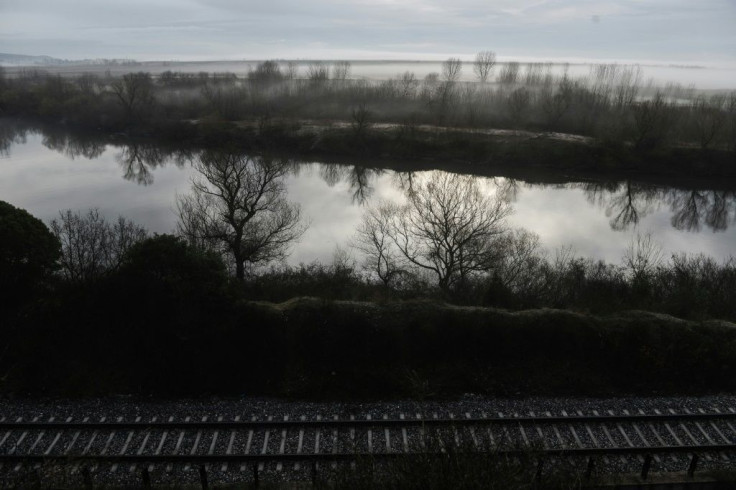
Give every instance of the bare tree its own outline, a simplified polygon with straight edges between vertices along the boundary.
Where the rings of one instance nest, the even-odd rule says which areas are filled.
[[[9,85],[7,80],[6,71],[4,67],[0,66],[0,116],[4,116],[7,109],[7,99],[4,92],[8,89]],[[0,154],[4,151],[1,147],[0,149]]]
[[[202,83],[201,92],[204,97],[208,102],[212,109],[218,116],[228,120],[233,120],[239,118],[242,113],[243,106],[247,93],[244,89],[231,82],[204,79]]]
[[[248,75],[249,80],[256,82],[270,83],[280,81],[285,78],[277,61],[271,60],[267,60],[258,64],[255,70],[249,72]]]
[[[155,100],[153,94],[154,87],[152,79],[149,73],[143,72],[124,74],[123,77],[112,82],[111,87],[112,93],[116,96],[126,113],[126,116],[130,119],[137,119],[150,110]]]
[[[724,110],[727,100],[724,96],[716,94],[709,99],[704,95],[698,96],[693,102],[690,115],[693,128],[702,149],[706,149],[716,138],[726,124],[727,113]]]
[[[500,72],[498,76],[498,81],[503,84],[508,84],[508,85],[517,83],[519,76],[519,72],[520,66],[518,62],[507,62],[503,67]]]
[[[326,82],[329,78],[329,72],[328,68],[318,61],[311,63],[307,68],[307,76],[310,81],[317,84]]]
[[[439,81],[439,77],[440,77],[439,73],[435,72],[431,72],[424,77],[424,84],[431,87],[435,86]]]
[[[476,125],[478,116],[480,111],[480,107],[477,87],[472,84],[467,84],[460,89],[459,106],[463,107],[465,118],[465,123],[471,127]]]
[[[407,71],[398,77],[399,84],[400,88],[400,95],[405,98],[414,98],[419,82],[413,72]]]
[[[83,135],[75,135],[70,133],[68,134],[48,134],[44,136],[43,145],[58,152],[62,153],[72,159],[75,159],[81,156],[91,160],[97,158],[107,150],[107,146],[104,142],[90,138]]]
[[[370,121],[371,111],[369,110],[365,101],[360,101],[352,108],[351,112],[352,120],[351,124],[354,134],[357,139],[363,139],[370,125]]]
[[[302,235],[306,228],[301,222],[300,207],[285,200],[286,191],[283,179],[288,170],[287,163],[260,157],[252,158],[238,153],[216,152],[205,152],[193,165],[199,176],[192,182],[192,194],[177,197],[177,205],[179,217],[178,232],[196,246],[218,251],[233,258],[237,279],[244,280],[246,265],[252,266],[284,258],[288,253],[290,245]]]
[[[725,109],[727,114],[727,127],[726,144],[729,149],[736,154],[736,91],[731,91],[727,98]]]
[[[351,65],[349,61],[337,61],[333,66],[332,71],[333,75],[332,76],[333,80],[344,81],[350,77]]]
[[[634,127],[634,144],[637,149],[654,149],[662,145],[666,140],[675,122],[675,112],[672,107],[665,98],[663,93],[657,91],[653,98],[633,105]]]
[[[526,64],[526,72],[524,76],[524,83],[529,86],[540,85],[545,81],[545,70],[546,64],[540,63],[530,63]]]
[[[347,167],[343,165],[334,163],[321,163],[319,166],[319,174],[324,181],[329,187],[333,187],[344,178],[347,170]]]
[[[673,227],[679,230],[696,231],[700,231],[703,218],[708,209],[708,196],[704,191],[698,190],[692,190],[678,193],[671,202],[671,207],[674,212],[671,218],[671,223]]]
[[[462,62],[460,59],[451,57],[445,61],[442,65],[442,72],[443,80],[447,82],[453,83],[458,81],[461,74],[462,68]]]
[[[288,61],[287,64],[285,72],[285,77],[290,80],[295,79],[297,78],[298,74],[298,66],[297,62],[293,61]]]
[[[724,190],[719,191],[711,191],[712,197],[710,204],[706,212],[705,219],[706,224],[712,231],[725,231],[729,225],[729,217],[731,216],[733,221],[736,222],[736,191]]]
[[[456,83],[461,73],[462,63],[458,58],[450,58],[442,64],[442,81],[439,81],[437,74],[431,73],[425,77],[425,95],[430,109],[436,116],[438,125],[442,125],[446,123],[455,107],[453,102],[456,94]]]
[[[413,192],[407,195],[407,204],[401,207],[385,206],[368,218],[368,221],[380,219],[382,223],[380,230],[386,233],[390,241],[390,251],[383,252],[385,256],[401,258],[401,268],[427,272],[434,275],[440,288],[447,292],[463,284],[473,275],[487,271],[499,259],[499,240],[506,231],[504,220],[510,212],[510,208],[504,201],[484,194],[475,177],[433,172],[427,181],[413,186]]]
[[[59,240],[62,246],[61,269],[63,275],[73,281],[86,281],[100,276],[107,272],[118,268],[125,253],[131,246],[147,237],[147,233],[145,229],[122,217],[118,217],[116,222],[110,223],[100,214],[98,209],[91,209],[84,215],[67,210],[59,213],[59,219],[51,220],[50,227],[52,232]]]
[[[540,92],[541,106],[546,116],[547,123],[550,127],[554,127],[569,110],[573,102],[573,86],[567,76],[560,80],[556,92],[553,93],[552,89],[544,89]]]
[[[80,91],[84,95],[94,95],[97,91],[100,84],[100,80],[98,75],[91,73],[84,73],[75,78],[76,84]]]
[[[635,101],[640,89],[641,80],[643,76],[643,72],[640,66],[636,65],[622,68],[617,75],[616,79],[612,81],[611,85],[615,85],[613,103],[614,107],[623,108],[631,106]]]
[[[542,252],[539,235],[524,229],[517,229],[507,234],[501,244],[503,251],[494,269],[494,277],[510,290],[519,293],[528,293],[534,289],[534,285],[539,281],[538,273],[539,269],[546,259]]]
[[[478,77],[480,82],[485,84],[493,68],[496,64],[496,54],[492,51],[482,51],[477,53],[475,59],[473,69],[475,73]]]
[[[393,286],[398,277],[407,273],[403,266],[400,254],[392,241],[391,227],[398,210],[396,205],[389,203],[383,202],[374,207],[367,209],[353,239],[352,246],[364,255],[363,268],[371,274],[375,274],[384,286],[388,288]]]
[[[507,105],[510,117],[513,123],[518,126],[521,123],[524,116],[531,105],[532,93],[524,87],[519,87],[511,92],[508,96],[507,101]]]
[[[629,271],[633,279],[640,282],[646,280],[656,269],[661,264],[662,258],[662,249],[660,245],[653,240],[651,234],[642,235],[637,233],[632,239],[628,246],[623,258],[623,262],[627,271]]]
[[[155,179],[151,170],[163,165],[167,160],[169,156],[162,148],[155,145],[149,145],[134,141],[131,144],[123,146],[120,152],[115,155],[115,159],[124,171],[123,177],[127,180],[132,181],[145,186],[152,184]]]
[[[373,169],[360,165],[355,165],[349,168],[351,169],[345,174],[347,183],[352,191],[352,201],[362,205],[366,203],[373,193],[375,189],[371,183],[371,179],[382,172],[381,170]]]

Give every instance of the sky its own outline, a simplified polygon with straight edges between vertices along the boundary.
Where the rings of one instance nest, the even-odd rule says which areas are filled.
[[[612,1],[571,0],[347,0],[141,0],[0,0],[0,52],[29,55],[45,55],[66,59],[126,58],[144,61],[156,60],[325,59],[394,59],[441,60],[453,55],[469,60],[480,50],[494,50],[500,59],[528,59],[558,61],[598,60],[736,66],[736,0],[634,0]]]

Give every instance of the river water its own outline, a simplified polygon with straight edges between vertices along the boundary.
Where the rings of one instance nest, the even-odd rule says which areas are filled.
[[[543,246],[551,253],[560,247],[571,246],[578,255],[618,263],[631,240],[638,233],[651,233],[666,253],[701,253],[723,260],[736,255],[736,188],[724,188],[719,182],[703,183],[691,188],[647,184],[633,181],[572,182],[552,184],[538,183],[531,175],[528,180],[478,177],[486,193],[499,193],[511,202],[513,211],[508,224],[530,230],[539,235]],[[112,218],[122,215],[157,233],[173,232],[176,225],[175,199],[177,195],[189,193],[193,172],[187,156],[163,152],[155,148],[105,144],[92,141],[70,143],[67,139],[35,131],[5,132],[0,147],[0,199],[27,210],[47,223],[65,209],[83,210],[97,207],[104,216]],[[288,260],[290,264],[331,261],[337,246],[347,249],[365,208],[381,200],[401,200],[408,179],[423,179],[422,173],[409,174],[347,165],[308,162],[297,164],[287,178],[288,200],[300,204],[303,217],[309,221],[309,229],[294,247]]]

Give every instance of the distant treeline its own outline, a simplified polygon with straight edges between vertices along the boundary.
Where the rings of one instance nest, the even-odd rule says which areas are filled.
[[[34,217],[5,203],[0,203],[0,260],[1,311],[0,390],[6,393],[68,394],[150,393],[159,395],[266,394],[320,397],[444,396],[461,393],[518,394],[700,393],[735,390],[736,330],[733,324],[709,319],[736,320],[736,266],[732,261],[721,264],[702,256],[676,256],[662,263],[647,239],[633,245],[621,267],[587,260],[563,253],[550,260],[535,251],[529,235],[521,234],[493,274],[479,275],[448,290],[414,275],[397,282],[381,283],[340,254],[332,264],[267,270],[249,275],[244,282],[233,280],[219,255],[195,247],[172,235],[149,236],[144,229],[124,219],[108,223],[93,211],[85,215],[64,213],[48,227]],[[619,312],[628,309],[647,309],[693,319],[686,321],[654,313]],[[306,294],[313,298],[271,303]],[[479,306],[505,307],[516,312]]]
[[[546,162],[569,166],[583,164],[594,165],[649,164],[665,151],[660,171],[667,171],[667,163],[687,164],[692,171],[701,172],[704,164],[714,174],[733,168],[736,151],[736,92],[707,95],[679,86],[658,87],[643,82],[639,66],[596,65],[588,77],[578,78],[552,73],[550,65],[508,63],[491,70],[481,82],[458,82],[463,63],[450,58],[439,72],[419,80],[410,71],[381,82],[350,78],[350,64],[344,61],[331,66],[315,63],[300,72],[297,65],[262,62],[243,79],[229,73],[187,73],[165,72],[156,78],[142,71],[118,77],[89,74],[67,78],[30,69],[12,78],[0,75],[0,114],[40,118],[107,132],[146,135],[160,139],[192,141],[211,146],[236,143],[253,149],[275,147],[302,152],[422,158],[457,158],[479,162]],[[528,136],[471,134],[468,130],[490,128],[574,134],[594,138],[586,143],[567,141],[557,137],[538,140]],[[321,125],[315,130],[308,121]]]

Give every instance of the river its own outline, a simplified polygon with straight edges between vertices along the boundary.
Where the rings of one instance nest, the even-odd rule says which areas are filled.
[[[551,254],[561,247],[572,247],[577,255],[618,263],[636,233],[650,233],[661,246],[666,256],[673,253],[702,253],[724,261],[736,253],[736,189],[723,187],[719,182],[701,182],[696,186],[658,185],[628,180],[546,183],[531,175],[520,179],[478,177],[486,193],[499,193],[511,202],[513,213],[508,220],[510,226],[526,228],[538,234],[544,247]],[[0,141],[0,199],[27,210],[47,223],[65,209],[82,210],[97,208],[109,219],[122,215],[157,233],[172,232],[176,226],[175,197],[189,192],[193,173],[189,154],[162,150],[152,146],[101,143],[93,139],[79,140],[37,130],[19,130],[6,125]],[[381,200],[401,200],[408,180],[425,178],[421,172],[411,174],[350,165],[302,162],[295,164],[286,180],[289,200],[298,204],[310,227],[288,257],[289,264],[331,261],[337,246],[348,250],[350,241],[365,209]]]

